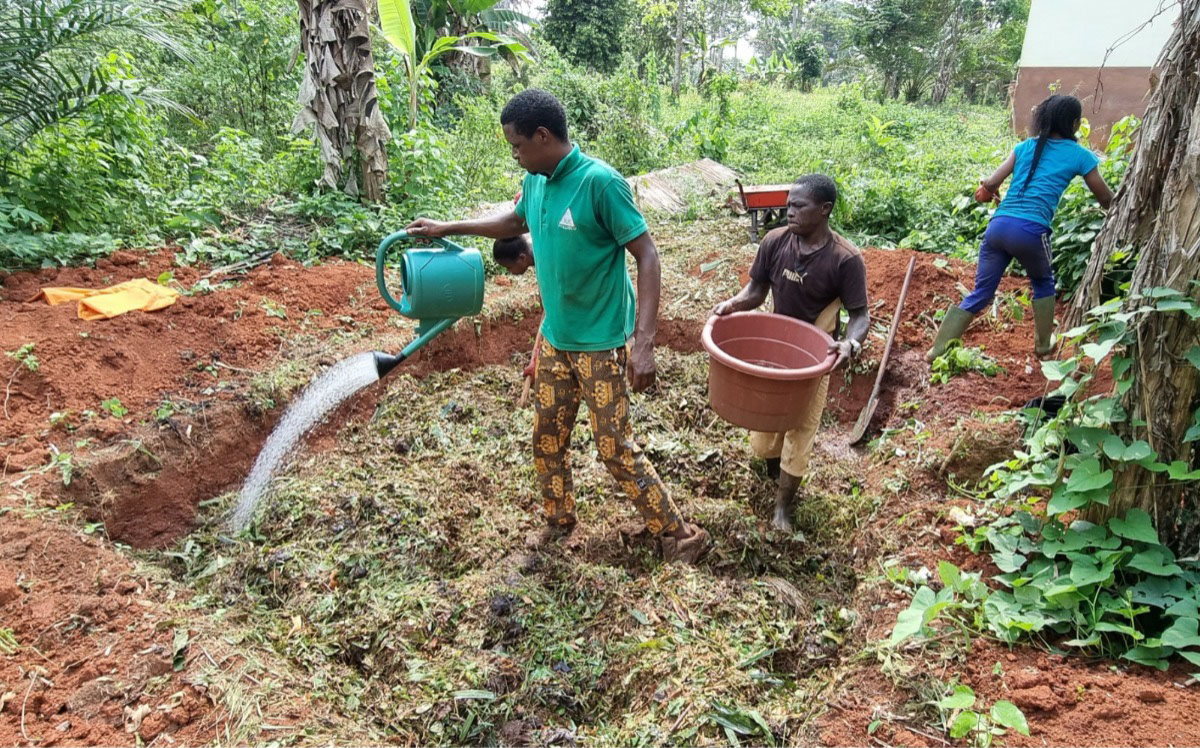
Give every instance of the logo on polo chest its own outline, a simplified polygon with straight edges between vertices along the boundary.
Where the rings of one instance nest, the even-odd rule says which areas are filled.
[[[576,226],[569,207],[564,213],[562,218],[558,224],[560,228],[568,230],[575,230]]]

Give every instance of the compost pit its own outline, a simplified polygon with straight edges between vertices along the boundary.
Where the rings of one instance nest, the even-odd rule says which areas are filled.
[[[92,520],[105,523],[109,538],[139,548],[164,548],[190,528],[197,503],[239,484],[283,409],[284,401],[309,377],[350,351],[401,348],[411,325],[379,300],[370,268],[356,263],[334,262],[310,268],[277,255],[229,288],[189,297],[157,313],[133,313],[97,323],[77,319],[73,304],[54,306],[29,301],[45,286],[103,287],[136,277],[155,277],[168,272],[185,288],[194,285],[206,270],[174,266],[171,252],[141,255],[120,251],[94,268],[51,269],[6,277],[0,306],[0,349],[12,352],[31,342],[39,364],[35,372],[9,360],[6,417],[0,421],[0,454],[4,476],[43,469],[44,475],[29,476],[52,496],[86,507]],[[496,317],[462,321],[403,364],[396,374],[420,377],[431,372],[511,363],[519,371],[532,345],[541,311],[528,299]],[[310,447],[329,447],[341,423],[370,414],[388,379],[342,405],[311,438]],[[661,322],[660,344],[689,351],[699,350],[699,328],[693,320],[665,319]],[[102,405],[114,397],[127,412],[120,415]],[[48,471],[56,453],[72,456]]]
[[[64,524],[51,509],[75,501],[83,522],[102,522],[110,540],[147,548],[170,546],[195,525],[197,505],[238,485],[289,396],[314,373],[347,352],[398,345],[412,332],[377,299],[369,268],[351,262],[308,268],[279,257],[211,294],[186,297],[170,309],[90,324],[76,319],[71,308],[24,303],[43,285],[98,286],[170,272],[185,287],[192,287],[207,270],[174,266],[170,251],[151,254],[118,253],[93,269],[48,270],[5,277],[0,310],[0,348],[11,352],[32,341],[40,368],[5,370],[7,413],[0,425],[0,451],[8,484],[0,540],[0,603],[21,616],[4,620],[25,647],[0,659],[0,691],[17,693],[0,714],[2,743],[114,744],[128,741],[140,707],[149,706],[137,730],[144,740],[164,733],[187,745],[214,739],[226,718],[221,696],[189,680],[201,653],[185,650],[182,671],[173,670],[174,631],[181,627],[166,605],[184,590],[142,571],[90,524]],[[853,585],[875,590],[850,567],[870,570],[879,556],[899,552],[910,562],[933,564],[942,556],[969,567],[946,524],[936,467],[917,472],[901,491],[883,490],[887,471],[844,443],[844,430],[865,403],[886,332],[876,325],[856,375],[839,377],[830,393],[831,424],[819,443],[817,460],[865,475],[860,488],[886,497],[838,556],[796,547],[797,568],[732,518],[723,542],[739,552],[717,554],[706,567],[714,579],[757,579],[802,568],[843,576],[824,591],[847,600],[863,621],[847,633],[852,644],[884,636],[905,601],[872,593],[850,602]],[[874,429],[900,429],[911,418],[936,425],[924,448],[950,452],[962,419],[1000,413],[1045,391],[1031,352],[1032,322],[999,316],[975,325],[966,344],[984,346],[1007,370],[992,381],[974,373],[930,389],[921,355],[933,332],[932,314],[955,298],[954,284],[970,285],[970,267],[920,254]],[[1095,718],[1136,712],[1141,726],[1161,725],[1162,742],[1200,740],[1176,716],[1190,693],[1167,687],[1177,675],[1124,670],[1117,685],[1101,681],[1082,663],[1019,650],[1008,670],[1047,672],[1045,684],[1029,679],[1028,708],[1037,741],[1078,743],[1069,693],[1107,694]],[[537,324],[529,278],[496,283],[488,304],[508,310],[478,323],[465,319],[396,373],[401,377],[451,376],[440,387],[460,387],[453,374],[500,364],[513,393]],[[712,271],[698,271],[715,255],[672,251],[667,240],[660,347],[687,354],[699,351],[699,330],[712,302],[735,292],[750,260],[743,251]],[[866,726],[882,708],[898,712],[913,694],[862,663],[848,666],[831,685],[855,684],[853,699],[832,694],[825,715],[805,726],[807,736],[831,743],[863,742]],[[866,258],[873,318],[887,327],[910,253],[871,250]],[[308,452],[338,449],[342,428],[359,429],[375,414],[391,379],[345,404],[308,442]],[[648,573],[635,529],[614,545],[602,527],[592,526],[582,538],[581,559],[627,565],[633,574]],[[662,468],[703,502],[729,504],[721,470],[684,462]],[[810,673],[814,660],[832,664],[854,647],[826,650],[818,631],[768,660],[774,668]],[[1013,688],[1012,678],[991,678],[990,652],[964,675],[980,694],[994,699]],[[527,736],[545,717],[527,714],[502,725],[497,734]],[[492,612],[488,645],[515,635],[504,614]],[[888,721],[886,739],[898,745],[931,742]],[[654,693],[633,688],[609,706],[642,708]],[[71,455],[71,483],[65,487],[53,451]],[[531,572],[572,582],[570,563]],[[469,558],[469,538],[452,540],[468,557],[446,575],[486,560]],[[115,396],[129,412],[119,417],[100,406]],[[703,289],[673,285],[683,275],[702,280]],[[521,573],[507,558],[498,560],[494,572]],[[831,490],[850,485],[842,473],[829,478]],[[630,687],[603,680],[596,684],[609,693]],[[1018,291],[1025,281],[1009,278],[1001,291]],[[517,686],[501,678],[493,684],[498,694]],[[526,498],[518,510],[532,513],[537,506]],[[1043,684],[1055,697],[1037,702]],[[664,418],[696,412],[692,404]],[[665,353],[665,366],[683,365]],[[303,723],[304,708],[289,717]],[[939,542],[922,537],[931,527]]]

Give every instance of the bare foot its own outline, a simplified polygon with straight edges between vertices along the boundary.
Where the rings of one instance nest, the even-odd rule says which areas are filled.
[[[694,565],[711,548],[711,541],[708,533],[702,528],[692,525],[686,526],[687,534],[680,537],[668,534],[664,534],[661,539],[662,549],[665,562],[670,563],[676,561]]]
[[[541,549],[570,535],[574,531],[576,523],[562,525],[546,525],[529,533],[525,539],[525,546],[532,550]]]

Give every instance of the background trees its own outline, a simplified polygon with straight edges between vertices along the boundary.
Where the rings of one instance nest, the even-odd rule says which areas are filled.
[[[860,12],[885,10],[881,3],[840,0],[602,0],[592,3],[554,2],[547,8],[516,0],[15,0],[0,6],[0,254],[19,246],[23,263],[93,257],[117,244],[178,240],[193,259],[222,258],[280,242],[320,254],[362,247],[395,215],[452,211],[466,201],[501,197],[517,179],[494,127],[495,112],[515,87],[532,84],[550,88],[566,102],[577,136],[593,151],[627,172],[645,171],[701,156],[716,157],[765,179],[777,159],[829,170],[829,156],[777,138],[781,128],[813,128],[814,145],[835,134],[796,118],[809,110],[837,124],[839,160],[857,211],[845,220],[874,241],[929,243],[979,229],[974,215],[946,214],[955,184],[917,184],[918,176],[947,171],[897,163],[910,158],[943,164],[960,159],[900,147],[920,136],[916,112],[868,103],[910,75],[890,73],[860,37]],[[927,39],[919,42],[928,81],[908,93],[932,100],[931,70],[943,72],[938,95],[948,107],[999,96],[1011,73],[1005,61],[1020,45],[1019,22],[994,13],[1002,1],[981,2],[963,24],[953,68],[936,67],[949,54]],[[412,35],[392,33],[383,16],[408,11]],[[784,93],[852,83],[805,103]],[[913,175],[871,180],[862,175],[889,166]],[[286,222],[303,222],[311,228],[274,233]]]
[[[868,0],[849,10],[856,22],[855,42],[871,69],[880,79],[880,94],[892,98],[904,97],[912,102],[927,95],[936,103],[944,102],[955,83],[974,101],[983,92],[991,91],[992,77],[998,74],[1006,83],[1014,77],[1029,6],[1028,0]]]
[[[618,66],[627,41],[627,25],[632,13],[631,4],[626,0],[607,0],[601,3],[590,0],[548,0],[544,31],[547,40],[571,61],[599,72],[610,73]]]
[[[105,96],[122,96],[168,106],[176,106],[162,92],[135,77],[126,58],[106,53],[120,39],[138,39],[182,57],[186,55],[181,44],[164,26],[164,15],[177,6],[167,1],[156,6],[136,0],[28,0],[0,5],[0,153],[6,157],[44,130],[78,116]]]

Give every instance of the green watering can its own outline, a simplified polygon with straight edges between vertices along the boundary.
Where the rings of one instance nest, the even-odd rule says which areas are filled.
[[[375,352],[375,362],[381,377],[418,350],[460,318],[477,314],[482,310],[484,295],[484,268],[481,254],[477,250],[463,247],[446,239],[412,236],[404,231],[398,231],[381,240],[376,256],[376,277],[378,289],[388,305],[406,317],[418,320],[417,337],[398,354],[393,355]],[[439,245],[440,249],[428,246],[408,247],[401,250],[400,266],[403,295],[399,302],[389,292],[384,275],[386,259],[394,244],[399,242],[417,242]]]

